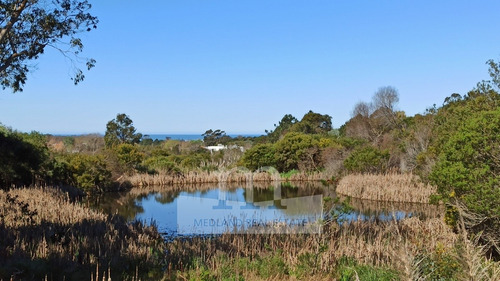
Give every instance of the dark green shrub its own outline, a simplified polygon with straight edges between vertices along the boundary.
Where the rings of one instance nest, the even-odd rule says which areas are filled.
[[[253,171],[266,166],[274,167],[276,163],[275,156],[275,149],[273,144],[265,143],[267,144],[258,144],[247,150],[245,152],[240,162],[240,164]]]
[[[350,156],[344,161],[344,165],[346,169],[351,172],[366,173],[381,173],[386,171],[388,162],[390,155],[386,149],[382,151],[371,146],[367,146],[356,150],[352,152]]]

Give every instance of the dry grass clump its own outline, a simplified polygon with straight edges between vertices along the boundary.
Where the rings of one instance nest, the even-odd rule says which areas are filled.
[[[72,279],[89,278],[91,272],[95,272],[96,265],[101,264],[103,270],[108,269],[118,275],[128,272],[132,275],[136,267],[146,272],[160,268],[165,248],[163,240],[154,226],[146,226],[139,222],[129,223],[119,216],[108,216],[90,209],[86,208],[78,203],[73,203],[61,192],[53,188],[36,188],[15,189],[7,192],[0,190],[0,260],[0,279],[33,279],[41,279],[48,274],[51,278],[60,279],[64,278]]]
[[[356,198],[372,200],[399,202],[422,203],[428,203],[430,196],[436,193],[436,188],[428,184],[423,183],[418,176],[411,174],[402,174],[390,173],[388,174],[353,174],[343,177],[339,182],[336,191],[340,194]]]

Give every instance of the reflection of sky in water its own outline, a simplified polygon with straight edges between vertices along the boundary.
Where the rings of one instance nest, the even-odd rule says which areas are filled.
[[[322,216],[322,195],[312,195],[317,193],[308,193],[301,189],[299,194],[296,189],[285,187],[279,187],[272,189],[256,189],[234,188],[229,190],[219,189],[192,192],[162,193],[153,193],[146,196],[143,195],[129,202],[134,202],[136,206],[140,206],[141,212],[137,213],[136,218],[148,223],[154,220],[160,231],[168,235],[188,235],[199,232],[203,232],[211,234],[221,232],[213,226],[205,225],[210,219],[214,221],[227,219],[255,217],[259,221],[273,221],[281,220],[281,224],[285,219],[292,220],[305,217],[309,221]],[[372,220],[398,220],[415,215],[419,215],[418,211],[407,208],[403,212],[401,207],[381,208],[376,207],[357,209],[349,213],[340,216],[340,221]]]
[[[245,225],[245,222],[250,224],[271,222],[295,224],[299,221],[315,221],[322,216],[322,196],[318,195],[295,198],[281,199],[280,192],[276,193],[266,201],[253,202],[253,191],[240,188],[231,190],[223,190],[217,189],[200,192],[181,192],[172,202],[162,203],[158,198],[162,196],[158,193],[151,194],[135,202],[142,207],[144,212],[137,215],[137,219],[148,222],[154,220],[160,231],[174,236],[179,228],[181,234],[208,234],[221,233],[227,231],[228,225],[226,224],[215,227],[207,221],[227,221],[238,218],[240,219],[240,226]],[[238,225],[238,222],[231,225]]]

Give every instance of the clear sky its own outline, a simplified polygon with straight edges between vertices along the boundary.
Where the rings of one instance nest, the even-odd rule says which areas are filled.
[[[208,129],[221,129],[229,133],[262,133],[288,113],[300,119],[309,110],[332,116],[334,127],[339,127],[349,119],[352,108],[358,101],[369,101],[378,87],[390,85],[399,89],[400,99],[398,107],[409,115],[420,113],[434,104],[441,105],[445,97],[455,92],[464,94],[482,80],[488,79],[486,59],[500,59],[500,37],[498,19],[500,1],[425,1],[421,1],[247,0],[158,0],[152,1],[108,0],[103,1],[89,0],[93,5],[93,12],[101,20],[98,29],[83,35],[84,56],[97,59],[97,66],[86,74],[86,80],[77,86],[72,85],[70,63],[54,50],[48,50],[36,63],[36,70],[30,74],[24,92],[12,94],[10,90],[0,90],[0,122],[17,130],[57,134],[72,133],[104,133],[106,123],[120,113],[127,113],[140,133],[202,133]]]

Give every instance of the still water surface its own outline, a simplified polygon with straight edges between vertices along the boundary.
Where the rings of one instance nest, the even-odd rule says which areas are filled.
[[[96,197],[89,198],[89,205],[111,214],[119,214],[130,220],[141,220],[149,223],[154,222],[163,234],[170,237],[206,234],[218,234],[229,231],[236,232],[283,233],[284,229],[289,232],[302,233],[316,233],[321,231],[321,221],[328,219],[331,210],[334,206],[331,199],[336,197],[332,187],[324,186],[319,183],[309,183],[305,184],[275,184],[271,186],[223,186],[211,185],[183,187],[155,187],[143,189],[133,189],[127,192],[119,193],[109,193]],[[426,205],[401,204],[358,200],[352,199],[351,204],[354,210],[342,216],[342,220],[374,219],[389,220],[402,218],[415,215],[427,217],[438,215],[438,210],[432,206]]]

